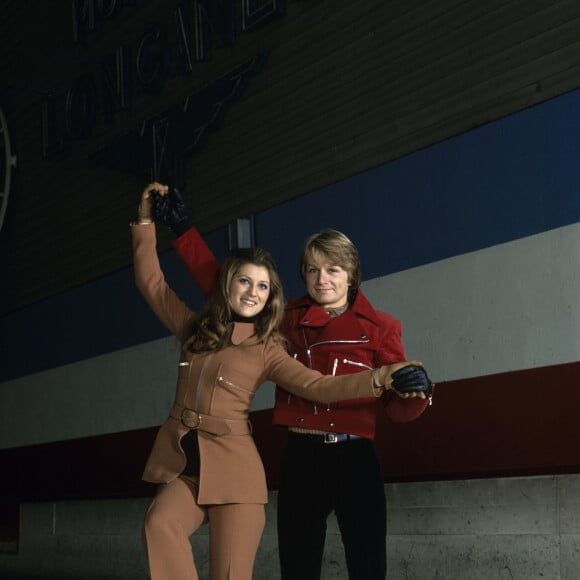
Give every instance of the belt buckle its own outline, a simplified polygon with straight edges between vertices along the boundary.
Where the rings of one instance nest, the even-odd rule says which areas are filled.
[[[183,425],[193,430],[198,430],[201,424],[202,420],[201,415],[197,412],[190,409],[184,408],[181,413],[181,421]],[[188,423],[185,422],[195,418],[197,419],[197,423],[193,426],[186,424]],[[183,415],[187,412],[190,413],[194,416],[190,417],[186,417]]]
[[[324,443],[327,444],[337,444],[339,439],[337,434],[335,433],[326,433],[324,436]]]

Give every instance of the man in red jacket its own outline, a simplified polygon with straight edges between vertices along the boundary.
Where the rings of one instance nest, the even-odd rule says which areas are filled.
[[[373,441],[378,410],[395,422],[409,421],[418,417],[429,403],[422,395],[404,397],[390,389],[379,399],[366,399],[323,405],[302,399],[277,387],[273,423],[288,427],[288,439],[282,460],[280,487],[278,497],[278,540],[282,580],[319,580],[325,541],[327,517],[335,511],[344,547],[350,580],[383,580],[386,576],[386,505],[383,474]],[[290,353],[306,365],[326,374],[340,375],[353,373],[406,359],[401,337],[401,322],[388,314],[375,310],[360,289],[361,269],[357,248],[343,233],[330,230],[316,233],[307,240],[301,256],[301,275],[306,285],[307,295],[289,301],[282,329],[290,341]],[[203,291],[210,293],[220,265],[196,230],[191,227],[179,192],[157,198],[156,215],[177,234],[174,247]]]

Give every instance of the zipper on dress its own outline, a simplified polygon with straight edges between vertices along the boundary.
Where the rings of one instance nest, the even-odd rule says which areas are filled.
[[[213,352],[205,358],[199,377],[197,386],[195,402],[195,406],[194,410],[199,413],[199,406],[202,388],[203,386],[203,382],[208,365],[213,356]]]
[[[255,394],[254,391],[247,389],[236,384],[226,379],[222,376],[217,377],[218,384],[225,385],[232,388],[248,393],[253,396]]]

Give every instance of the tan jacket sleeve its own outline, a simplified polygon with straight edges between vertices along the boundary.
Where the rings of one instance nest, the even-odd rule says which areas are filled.
[[[290,356],[281,345],[269,341],[265,349],[265,363],[267,378],[273,381],[291,393],[310,400],[327,403],[360,398],[378,397],[384,392],[382,388],[377,389],[373,384],[372,371],[368,371],[340,376],[324,375],[318,371],[310,369]]]
[[[167,284],[161,270],[156,248],[156,232],[154,223],[144,225],[132,225],[131,230],[133,246],[134,264],[134,270],[136,285],[146,301],[162,323],[183,343],[189,336],[194,313],[180,300]]]

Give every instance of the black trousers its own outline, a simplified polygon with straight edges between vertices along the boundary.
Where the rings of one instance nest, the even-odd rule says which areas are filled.
[[[386,576],[386,504],[383,475],[373,442],[367,439],[355,439],[333,444],[324,443],[322,436],[289,433],[282,461],[280,486],[278,498],[278,540],[282,580],[320,580],[326,532],[326,522],[330,512],[335,511],[344,548],[350,580],[384,580]]]

